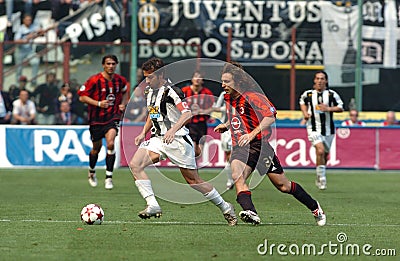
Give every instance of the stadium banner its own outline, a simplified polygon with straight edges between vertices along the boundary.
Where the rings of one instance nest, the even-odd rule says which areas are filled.
[[[400,169],[400,140],[392,138],[400,134],[400,128],[392,129],[385,128],[367,127],[359,128],[356,127],[352,128],[338,128],[336,137],[332,145],[328,167],[333,168],[377,169]],[[315,150],[308,140],[305,128],[301,127],[277,127],[277,154],[280,159],[282,165],[287,168],[315,168]],[[209,127],[207,139],[204,145],[204,150],[203,157],[198,159],[199,168],[207,167],[216,168],[223,168],[225,165],[225,158],[223,150],[221,149],[220,134],[214,132],[213,128]],[[121,138],[123,142],[121,145],[121,159],[120,166],[128,166],[128,162],[132,157],[137,149],[137,147],[134,143],[134,138],[142,131],[142,126],[135,126],[125,125],[121,127]],[[157,166],[166,167],[174,166],[167,160],[157,163]]]
[[[0,125],[0,168],[23,167],[87,167],[92,144],[90,138],[90,134],[87,126],[57,126],[27,125],[23,126],[9,125]],[[332,168],[400,170],[400,140],[392,138],[400,135],[400,128],[382,127],[356,127],[352,128],[338,128],[335,140],[332,145],[328,166]],[[315,168],[315,152],[309,141],[304,127],[277,127],[276,151],[284,168]],[[119,140],[116,144],[117,158],[115,167],[126,167],[137,149],[133,139],[141,132],[143,127],[138,125],[122,125],[120,129]],[[226,165],[224,152],[221,148],[220,135],[214,132],[210,126],[204,148],[204,155],[198,159],[199,168],[222,168]],[[99,155],[98,167],[105,167],[106,148],[103,140],[103,146]],[[165,159],[155,166],[168,167],[175,166]]]
[[[97,4],[88,4],[85,8],[81,9],[69,16],[62,19],[58,24],[59,35],[62,40],[69,40],[73,43],[77,43],[81,41],[92,41],[111,42],[121,37],[121,27],[124,23],[121,18],[122,10],[122,6],[118,1],[104,0]]]
[[[88,126],[59,126],[25,125],[0,125],[0,167],[64,167],[68,166],[75,167],[88,167],[89,155],[92,145]],[[106,149],[104,145],[99,155],[97,167],[105,167],[105,163]],[[117,142],[117,151],[120,145]]]
[[[320,2],[322,18],[321,22],[322,32],[322,48],[324,52],[324,63],[325,69],[329,75],[329,82],[331,86],[340,87],[353,87],[355,83],[355,75],[357,51],[358,11],[358,6],[338,6],[331,2]],[[362,59],[364,64],[383,65],[384,61],[382,54],[384,50],[384,44],[390,42],[389,36],[386,42],[384,34],[379,40],[369,39],[362,39],[362,49],[363,55]],[[375,84],[379,83],[379,68],[362,68],[362,84]],[[363,26],[362,31],[362,35],[370,35],[377,31],[376,28],[382,28],[380,24],[373,26]],[[391,50],[393,57],[397,56]]]
[[[261,0],[257,1],[185,0],[143,0],[138,3],[138,59],[139,63],[153,56],[172,59],[194,58],[197,54],[194,45],[201,45],[201,57],[225,60],[229,49],[232,60],[270,65],[291,63],[291,30],[296,28],[296,39],[294,48],[296,64],[313,65],[327,65],[339,72],[337,77],[331,78],[341,86],[348,86],[353,83],[356,51],[358,20],[358,5],[348,6],[342,0],[335,3],[331,1],[281,1]],[[362,59],[364,65],[393,68],[400,63],[396,53],[399,30],[398,10],[400,1],[363,0]],[[379,77],[379,71],[364,67],[364,84],[376,83]],[[232,29],[232,40],[228,48],[228,29]]]
[[[400,139],[397,138],[399,134],[400,129],[394,128],[385,128],[379,130],[379,139],[378,143],[379,149],[378,147],[379,153],[379,169],[389,169],[396,170],[400,169],[399,167],[400,163]]]
[[[152,1],[148,0],[138,2],[138,59],[139,63],[153,56],[172,59],[192,58],[197,56],[196,46],[200,44],[202,57],[222,60],[226,60],[227,56],[229,30],[232,29],[232,40],[230,44],[231,51],[230,53],[231,59],[236,61],[268,64],[283,63],[291,63],[291,28],[297,28],[296,43],[297,54],[296,59],[299,64],[323,64],[323,53],[321,49],[321,14],[318,1],[272,1],[268,0],[254,1],[230,1],[212,0],[208,1],[182,0],[162,0]]]

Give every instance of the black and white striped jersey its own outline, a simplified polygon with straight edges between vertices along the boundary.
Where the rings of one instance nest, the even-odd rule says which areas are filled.
[[[322,103],[330,107],[337,106],[343,109],[343,102],[338,93],[333,90],[328,89],[321,92],[314,90],[308,90],[303,93],[300,97],[299,104],[307,106],[308,112],[311,116],[307,122],[307,130],[317,132],[324,136],[331,135],[335,133],[335,128],[333,118],[333,112],[322,112],[319,108],[318,104]]]
[[[184,100],[184,95],[181,89],[171,84],[168,80],[164,85],[157,89],[154,89],[147,87],[145,91],[148,112],[153,124],[152,133],[154,135],[164,135],[179,119],[182,113],[186,112],[190,110],[187,104]],[[189,132],[188,129],[184,126],[176,132],[176,136],[184,136],[190,133]]]

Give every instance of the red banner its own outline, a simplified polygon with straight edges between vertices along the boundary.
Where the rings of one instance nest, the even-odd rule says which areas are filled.
[[[400,128],[374,128],[366,127],[364,128],[339,128],[331,149],[328,164],[329,168],[347,168],[390,169],[400,169],[400,139],[394,138],[400,134]],[[277,143],[276,151],[281,162],[284,167],[295,168],[311,168],[315,167],[315,151],[308,140],[305,128],[301,127],[287,128],[277,128]],[[209,127],[207,139],[205,143],[203,157],[198,160],[199,168],[206,167],[223,167],[225,161],[224,154],[220,145],[219,134],[215,133],[212,128]],[[138,148],[134,144],[134,139],[142,129],[142,126],[123,126],[121,129],[121,166],[127,166],[130,159]],[[169,161],[161,161],[157,166],[173,166]]]
[[[380,128],[378,134],[379,158],[379,169],[400,169],[400,139],[398,138],[400,131],[400,129],[396,128]]]

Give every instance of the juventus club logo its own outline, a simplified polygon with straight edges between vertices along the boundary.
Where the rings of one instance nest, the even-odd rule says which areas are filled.
[[[144,33],[148,35],[152,35],[153,34],[158,30],[160,22],[160,15],[158,10],[154,4],[157,1],[153,0],[150,0],[150,4],[149,2],[148,4],[146,0],[140,0],[140,4],[142,5],[138,11],[138,23],[140,30]]]

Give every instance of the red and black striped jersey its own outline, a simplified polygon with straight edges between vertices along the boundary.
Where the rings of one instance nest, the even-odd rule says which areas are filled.
[[[214,95],[211,90],[205,87],[201,87],[203,88],[197,93],[195,93],[192,89],[190,85],[182,88],[183,93],[184,93],[186,98],[185,100],[190,108],[192,108],[193,112],[194,112],[193,108],[195,106],[201,109],[207,109],[212,107],[214,103],[215,100]],[[195,113],[191,119],[191,123],[205,122],[206,121],[210,118],[210,115],[202,114],[195,115]]]
[[[258,126],[264,117],[275,117],[277,112],[274,106],[265,95],[257,92],[245,92],[235,99],[233,99],[229,94],[225,94],[225,100],[227,104],[226,108],[232,137],[232,146],[236,146],[240,137],[245,134],[248,134]],[[266,137],[270,135],[271,129],[268,128],[259,133],[253,141],[262,139],[262,137]]]
[[[127,85],[127,81],[122,75],[114,74],[111,82],[103,77],[102,73],[98,73],[98,74],[91,76],[81,87],[78,91],[78,96],[87,96],[93,99],[98,101],[107,100],[109,101],[109,108],[101,108],[97,106],[88,105],[88,117],[89,125],[104,125],[110,122],[115,121],[119,121],[122,114],[122,111],[118,108],[122,101],[123,95],[128,89]]]

